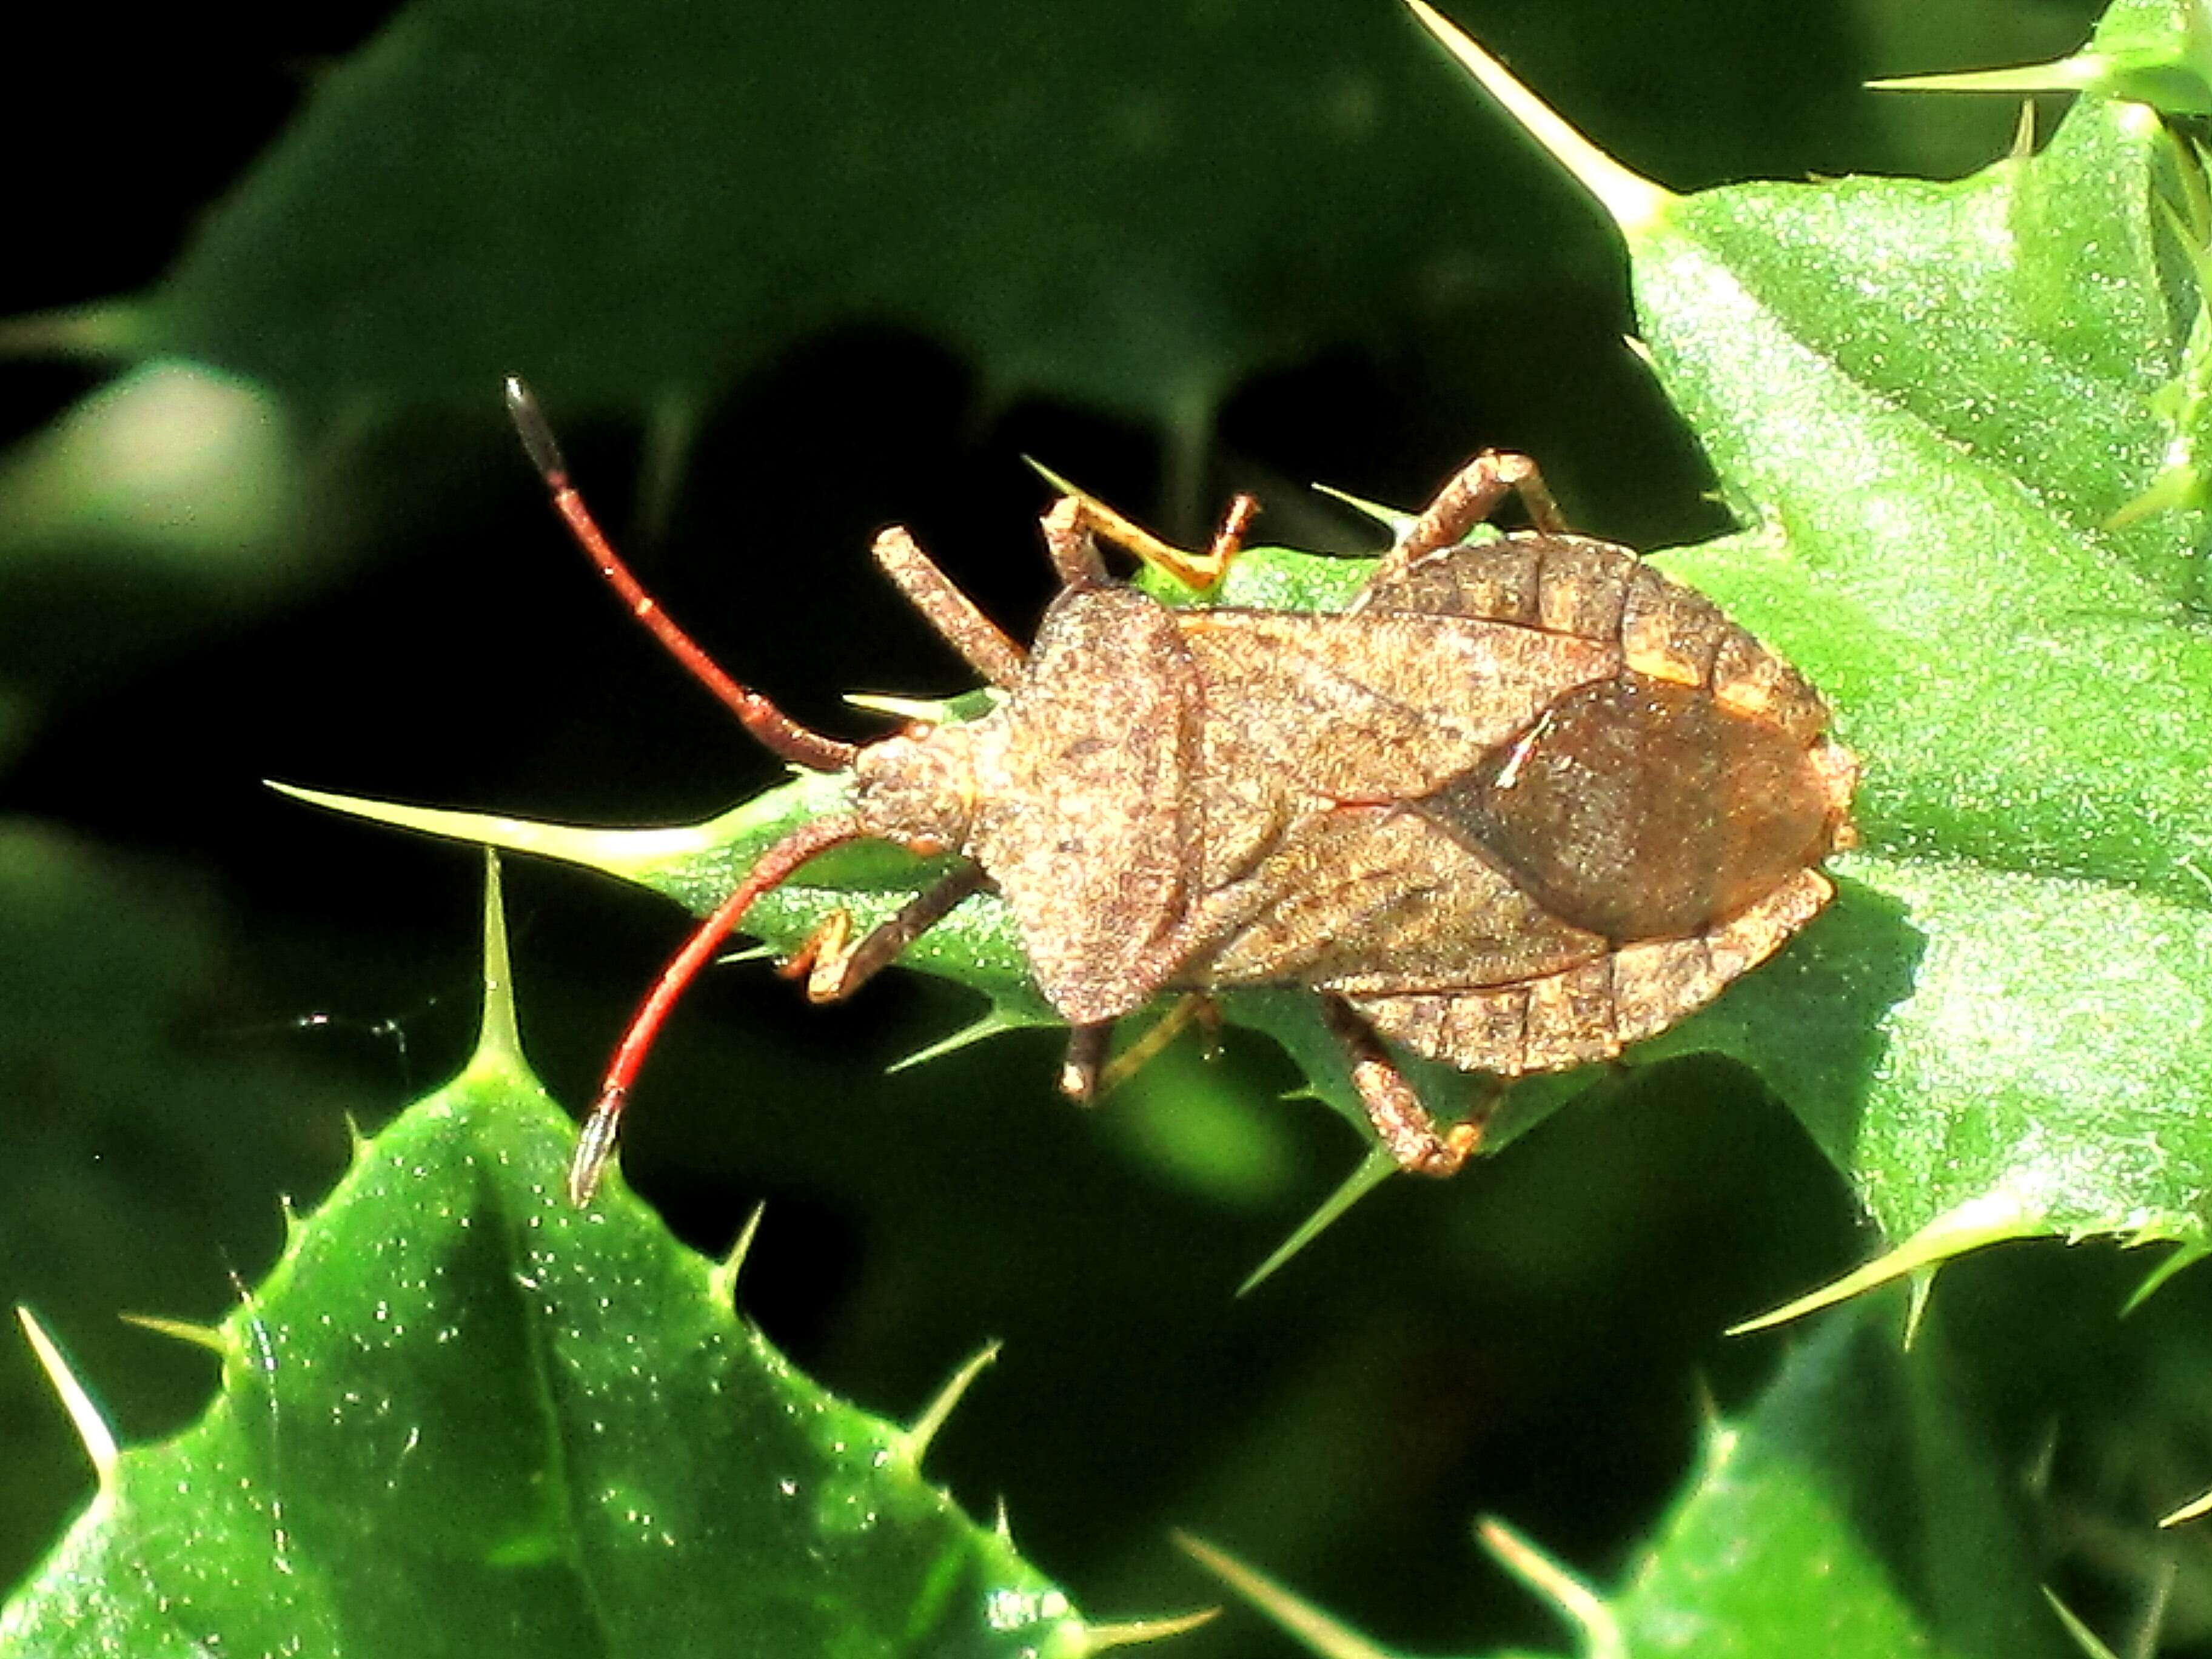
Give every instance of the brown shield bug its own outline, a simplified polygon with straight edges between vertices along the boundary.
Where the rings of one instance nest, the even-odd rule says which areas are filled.
[[[995,890],[1011,909],[1038,989],[1073,1028],[1062,1086],[1080,1098],[1093,1091],[1113,1023],[1162,994],[1289,985],[1316,992],[1379,1138],[1405,1169],[1448,1176],[1475,1149],[1485,1113],[1440,1129],[1381,1042],[1498,1080],[1603,1060],[1677,1022],[1774,951],[1832,896],[1820,862],[1853,839],[1847,816],[1856,763],[1826,735],[1827,710],[1802,676],[1704,599],[1616,545],[1568,534],[1533,462],[1494,451],[1476,457],[1405,531],[1347,609],[1336,614],[1170,607],[1105,574],[1100,539],[1202,589],[1219,580],[1255,507],[1241,496],[1206,552],[1175,549],[1079,494],[1061,495],[1042,522],[1060,588],[1025,652],[963,596],[902,529],[878,537],[875,558],[924,617],[1004,698],[990,714],[855,744],[810,732],[715,666],[639,586],[572,488],[549,427],[526,389],[510,380],[507,398],[526,447],[576,538],[641,620],[771,750],[801,767],[851,773],[851,810],[804,824],[767,851],[665,968],[619,1044],[569,1173],[571,1197],[586,1202],[609,1159],[630,1084],[672,1004],[759,897],[830,846],[866,836],[964,862],[862,939],[834,915],[794,962],[817,1000],[845,997],[974,893]],[[1518,495],[1534,528],[1468,543],[1508,495]]]

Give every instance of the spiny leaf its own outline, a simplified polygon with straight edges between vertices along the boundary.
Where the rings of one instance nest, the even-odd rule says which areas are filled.
[[[895,330],[961,358],[985,416],[1041,396],[1146,426],[1163,442],[1175,507],[1192,511],[1217,410],[1253,374],[1378,343],[1411,356],[1461,337],[1501,286],[1528,284],[1492,252],[1499,233],[1586,253],[1589,228],[1484,161],[1480,134],[1443,131],[1450,87],[1389,8],[1306,0],[1289,27],[1279,1],[1038,7],[1012,0],[887,8],[860,0],[730,10],[688,0],[580,0],[525,26],[494,0],[411,0],[358,50],[318,70],[297,118],[204,216],[168,272],[144,294],[0,322],[0,351],[67,351],[123,372],[0,465],[0,617],[21,617],[6,696],[71,688],[88,672],[292,596],[392,539],[394,506],[412,502],[411,540],[501,442],[494,387],[525,371],[568,420],[611,416],[644,427],[643,516],[662,521],[712,410],[749,378],[840,331]],[[112,580],[119,597],[52,627],[58,570]],[[1455,179],[1481,170],[1491,185],[1473,209],[1452,198]]]
[[[2081,91],[2107,98],[2142,102],[2173,116],[2212,115],[2212,16],[2195,0],[2182,0],[2179,4],[2115,9],[2091,49],[2045,63],[1993,70],[1891,78],[1869,83],[1877,88],[1929,92],[1994,92],[2015,95],[2039,91]]]
[[[181,1421],[204,1396],[211,1370],[204,1355],[127,1328],[107,1316],[118,1309],[211,1311],[228,1296],[221,1261],[264,1258],[282,1240],[275,1192],[326,1187],[345,1158],[344,1114],[373,1109],[381,1077],[349,1085],[313,1066],[313,1043],[282,1027],[240,1024],[239,952],[203,878],[17,819],[0,820],[0,1092],[10,1104],[0,1115],[0,1304],[26,1304],[41,1318],[118,1424]],[[0,1364],[0,1559],[12,1581],[50,1542],[83,1458],[33,1365]]]
[[[1865,763],[1857,813],[1869,851],[1839,861],[1844,896],[1786,955],[1650,1049],[1714,1046],[1756,1065],[1798,1112],[1899,1248],[1894,1270],[1997,1237],[2106,1232],[2203,1246],[2212,1193],[2212,933],[2203,872],[2212,866],[2212,643],[2191,607],[2202,581],[2201,517],[2173,512],[2114,521],[2160,467],[2174,434],[2160,398],[2181,356],[2153,200],[2162,131],[2129,106],[2085,100],[2041,155],[2011,156],[1955,185],[1855,179],[1673,195],[1589,148],[1471,43],[1432,21],[1447,45],[1613,213],[1629,246],[1640,327],[1656,371],[1703,441],[1747,530],[1663,561],[1791,655],[1832,698],[1838,731]],[[2122,0],[2097,37],[2136,47],[2177,15],[2155,0]]]
[[[921,1436],[825,1395],[732,1313],[722,1270],[678,1245],[617,1182],[586,1212],[562,1196],[573,1130],[514,1053],[500,963],[477,1060],[367,1146],[331,1198],[298,1227],[272,1274],[227,1319],[223,1391],[201,1422],[169,1442],[125,1449],[106,1471],[95,1501],[0,1618],[0,1648],[47,1655],[222,1650],[337,1656],[392,1645],[423,1654],[728,1653],[733,1632],[762,1652],[934,1651],[1073,1655],[1090,1650],[1090,1633],[1060,1593],[920,1476]]]
[[[2017,1522],[2007,1508],[2006,1483],[1948,1387],[1940,1333],[1900,1355],[1882,1305],[1869,1304],[1824,1328],[1797,1350],[1747,1419],[1710,1430],[1699,1464],[1644,1559],[1627,1574],[1612,1607],[1632,1653],[1696,1653],[1711,1659],[1789,1651],[1805,1638],[1807,1607],[1820,1608],[1821,1650],[1832,1655],[2061,1655],[2069,1648],[2035,1586]],[[1891,1529],[1874,1517],[1913,1515],[1917,1524]]]
[[[2065,1634],[2039,1593],[2001,1473],[1975,1437],[1948,1384],[1940,1340],[1901,1354],[1888,1328],[1891,1309],[1864,1303],[1803,1343],[1746,1417],[1708,1426],[1696,1463],[1650,1545],[1610,1589],[1590,1583],[1504,1522],[1486,1522],[1479,1531],[1486,1547],[1553,1606],[1589,1656],[1680,1654],[1721,1659],[1817,1651],[1833,1659],[2025,1659],[2069,1654]],[[1389,1650],[1216,1548],[1185,1540],[1185,1548],[1316,1655],[1389,1659]]]
[[[1196,420],[1251,366],[1366,325],[1375,307],[1431,267],[1387,257],[1415,203],[1444,199],[1464,154],[1424,118],[1438,97],[1395,19],[1334,13],[1330,28],[1264,28],[1265,11],[1235,6],[1198,26],[1178,7],[1036,12],[999,5],[890,9],[849,2],[726,15],[673,0],[572,8],[556,25],[516,32],[507,11],[479,0],[422,0],[322,83],[303,119],[210,222],[146,307],[162,340],[324,404],[338,396],[473,402],[519,364],[564,406],[697,405],[720,379],[811,331],[856,317],[896,319],[972,355],[994,392],[1060,394],[1173,426]],[[1240,279],[1266,268],[1288,224],[1320,215],[1336,228],[1325,245],[1298,241],[1299,276],[1274,308],[1243,303]],[[1431,227],[1429,261],[1481,258],[1475,226],[1461,215]],[[407,227],[407,258],[366,232]]]

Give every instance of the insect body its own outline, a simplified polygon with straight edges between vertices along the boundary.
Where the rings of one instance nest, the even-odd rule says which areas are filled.
[[[1532,464],[1502,453],[1477,457],[1401,538],[1347,611],[1334,615],[1169,607],[1106,575],[1096,543],[1107,539],[1204,586],[1219,577],[1253,509],[1242,499],[1206,554],[1174,550],[1082,495],[1064,495],[1044,517],[1045,542],[1063,583],[1026,653],[980,614],[899,529],[878,538],[877,559],[945,637],[1006,696],[990,714],[851,745],[805,731],[720,672],[639,591],[576,499],[534,405],[510,382],[510,404],[566,517],[633,607],[771,749],[803,765],[852,771],[852,811],[806,824],[770,850],[668,968],[620,1048],[571,1173],[571,1194],[586,1200],[607,1158],[629,1081],[669,1006],[756,899],[825,848],[861,836],[963,857],[961,867],[858,942],[836,915],[800,953],[812,995],[843,997],[970,895],[989,888],[1008,903],[1039,990],[1073,1027],[1065,1088],[1091,1093],[1113,1023],[1162,994],[1289,984],[1316,992],[1378,1134],[1405,1168],[1449,1175],[1479,1142],[1480,1118],[1439,1128],[1377,1038],[1499,1079],[1602,1060],[1676,1022],[1771,952],[1832,895],[1817,864],[1848,840],[1854,760],[1826,735],[1826,710],[1803,678],[1704,599],[1614,545],[1566,534]],[[1537,528],[1471,545],[1462,538],[1516,490]]]

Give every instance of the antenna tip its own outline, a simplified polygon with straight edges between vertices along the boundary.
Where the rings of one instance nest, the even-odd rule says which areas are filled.
[[[614,1155],[617,1127],[626,1093],[620,1086],[611,1086],[603,1092],[585,1124],[567,1175],[567,1194],[571,1203],[579,1209],[588,1207]]]
[[[509,375],[504,380],[503,391],[506,406],[533,466],[550,481],[566,477],[565,462],[552,431],[533,393],[520,376]]]

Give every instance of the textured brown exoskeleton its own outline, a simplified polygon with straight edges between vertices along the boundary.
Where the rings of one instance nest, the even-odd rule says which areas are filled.
[[[1039,990],[1073,1028],[1063,1086],[1081,1098],[1094,1090],[1111,1024],[1162,994],[1288,984],[1316,991],[1381,1139],[1406,1169],[1441,1176],[1457,1170],[1481,1137],[1480,1115],[1440,1131],[1378,1039],[1498,1080],[1604,1060],[1673,1024],[1771,953],[1832,896],[1818,864],[1849,842],[1854,759],[1826,735],[1826,708],[1800,674],[1703,599],[1617,546],[1566,533],[1531,461],[1486,452],[1455,477],[1390,550],[1347,611],[1328,614],[1170,607],[1105,574],[1099,538],[1201,587],[1218,580],[1254,509],[1241,497],[1208,552],[1182,552],[1079,495],[1063,495],[1043,518],[1045,544],[1063,585],[1026,653],[978,612],[899,528],[878,538],[878,562],[966,661],[1006,695],[973,722],[916,726],[860,747],[807,732],[715,668],[635,585],[571,489],[542,416],[514,381],[509,404],[564,518],[636,612],[771,750],[805,767],[852,771],[852,811],[805,824],[770,849],[669,966],[619,1048],[571,1172],[571,1194],[586,1200],[609,1157],[629,1084],[670,1006],[757,898],[830,845],[868,836],[967,861],[857,943],[835,915],[794,963],[818,1000],[845,997],[971,894],[995,890],[1011,908]],[[1516,492],[1535,529],[1471,545],[1462,538]]]

